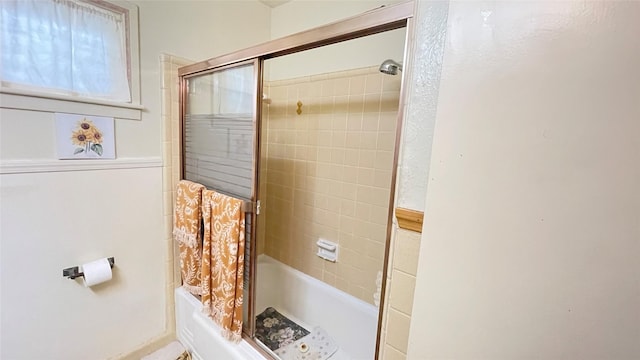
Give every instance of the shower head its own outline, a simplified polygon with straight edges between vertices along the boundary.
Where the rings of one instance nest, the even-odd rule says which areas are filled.
[[[398,70],[402,71],[402,65],[395,61],[391,59],[387,59],[380,65],[379,70],[381,72],[390,75],[396,75],[398,72]]]

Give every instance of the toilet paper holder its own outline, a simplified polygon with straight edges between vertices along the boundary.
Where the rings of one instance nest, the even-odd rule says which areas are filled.
[[[74,266],[69,268],[63,269],[63,275],[64,277],[68,277],[70,279],[74,279],[80,277],[84,277],[84,273],[79,271],[79,267],[78,266]],[[109,257],[107,259],[111,268],[113,268],[115,263],[115,261],[114,257]]]

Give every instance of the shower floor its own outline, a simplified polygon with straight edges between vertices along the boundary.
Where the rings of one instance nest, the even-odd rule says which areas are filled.
[[[260,276],[257,283],[256,296],[256,315],[271,307],[275,309],[281,314],[312,333],[318,328],[323,329],[338,347],[338,351],[331,356],[330,360],[347,359],[373,359],[375,355],[375,347],[378,311],[375,307],[336,289],[320,281],[283,264],[265,255],[260,255],[258,259],[258,272]],[[275,353],[264,344],[260,343],[264,351]]]
[[[256,332],[254,336],[270,349],[274,351],[309,334],[311,332],[287,316],[282,314],[272,307],[268,307],[256,317]]]

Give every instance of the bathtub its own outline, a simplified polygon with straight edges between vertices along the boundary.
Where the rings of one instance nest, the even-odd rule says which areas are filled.
[[[262,360],[266,359],[262,355],[248,343],[243,340],[238,344],[231,343],[222,337],[220,327],[209,318],[202,313],[202,305],[199,299],[195,297],[181,287],[175,289],[176,323],[176,333],[178,339],[191,354],[194,360],[206,360],[219,359],[230,360],[235,359]]]
[[[374,359],[378,312],[376,307],[341,291],[273,259],[265,255],[260,255],[257,263],[256,315],[268,307],[272,307],[309,330],[316,326],[320,326],[332,337],[339,347],[338,352],[330,360],[354,359],[361,360]],[[263,355],[243,340],[238,344],[228,343],[220,334],[220,328],[210,319],[202,314],[200,301],[181,288],[175,290],[176,304],[176,326],[178,338],[192,354],[194,360],[225,359],[264,359]]]

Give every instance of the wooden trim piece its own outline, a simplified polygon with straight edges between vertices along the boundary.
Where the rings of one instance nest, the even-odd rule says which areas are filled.
[[[259,57],[270,58],[293,53],[377,33],[405,27],[408,19],[413,16],[414,2],[410,1],[378,8],[362,14],[340,21],[266,42],[262,44],[179,68],[179,76],[190,75],[236,62]]]
[[[405,229],[418,232],[422,232],[423,221],[424,213],[420,211],[413,210],[402,208],[396,208],[395,212],[399,227]]]

